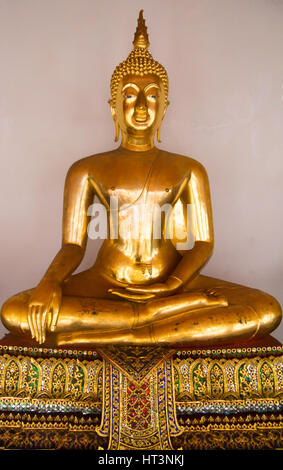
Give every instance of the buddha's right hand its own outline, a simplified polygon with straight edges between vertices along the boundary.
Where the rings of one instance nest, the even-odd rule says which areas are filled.
[[[62,294],[60,285],[56,282],[52,281],[42,281],[33,291],[30,299],[28,311],[28,322],[32,337],[36,339],[40,344],[45,342],[46,337],[46,332],[49,331],[51,332],[55,330],[61,305]]]

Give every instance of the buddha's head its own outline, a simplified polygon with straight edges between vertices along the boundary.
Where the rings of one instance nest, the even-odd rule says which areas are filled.
[[[154,137],[156,133],[159,141],[160,130],[161,124],[168,105],[168,78],[167,73],[164,67],[153,59],[152,55],[148,52],[149,42],[147,31],[143,17],[143,12],[141,9],[138,20],[138,24],[133,42],[134,48],[126,60],[117,66],[111,78],[111,92],[112,98],[109,102],[116,129],[115,136],[115,142],[119,137],[120,128],[122,133],[122,144],[137,150],[153,147]]]

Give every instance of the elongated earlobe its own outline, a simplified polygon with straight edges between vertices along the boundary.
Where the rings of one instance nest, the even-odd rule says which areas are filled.
[[[157,140],[160,144],[161,141],[160,139],[160,135],[161,127],[162,123],[161,123],[158,129],[157,130]],[[165,115],[167,108],[170,103],[171,102],[167,101],[166,106],[164,110],[163,116],[162,118],[162,122],[163,120],[163,119]]]
[[[115,130],[115,137],[114,141],[117,142],[119,139],[120,131],[120,127],[118,122],[116,121],[118,120],[114,120]]]
[[[116,143],[119,139],[120,131],[120,127],[118,122],[116,116],[115,108],[114,108],[112,99],[108,100],[108,102],[110,105],[111,112],[114,123],[115,129],[115,136],[114,140]]]

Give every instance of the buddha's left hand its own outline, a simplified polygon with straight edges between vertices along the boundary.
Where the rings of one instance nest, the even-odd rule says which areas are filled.
[[[165,282],[161,283],[155,283],[150,285],[144,286],[128,286],[124,289],[111,289],[111,293],[118,296],[126,299],[132,301],[140,302],[145,301],[152,299],[156,297],[163,297],[171,295],[175,293],[179,289],[183,282],[174,277],[169,277]]]

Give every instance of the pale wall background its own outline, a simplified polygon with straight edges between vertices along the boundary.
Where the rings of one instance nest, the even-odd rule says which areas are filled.
[[[210,179],[213,204],[216,242],[214,255],[204,270],[207,274],[266,290],[283,302],[282,209],[283,151],[283,2],[279,0],[120,0],[0,0],[0,123],[1,133],[0,206],[1,236],[0,270],[1,274],[0,303],[16,292],[33,286],[38,282],[60,245],[63,184],[66,171],[74,161],[88,155],[114,148],[114,130],[107,101],[110,96],[109,81],[114,67],[130,53],[139,8],[144,8],[153,56],[167,68],[170,80],[170,104],[162,132],[162,148],[196,158],[206,166]],[[88,259],[82,264],[84,268],[92,263],[96,247],[92,241],[88,250]],[[283,326],[274,333],[276,338],[283,340]]]

